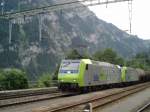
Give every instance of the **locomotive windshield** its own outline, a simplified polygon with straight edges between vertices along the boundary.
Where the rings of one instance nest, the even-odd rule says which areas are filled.
[[[78,73],[79,71],[80,60],[63,60],[61,64],[60,71],[58,72],[62,73],[66,73],[64,74],[69,73]]]

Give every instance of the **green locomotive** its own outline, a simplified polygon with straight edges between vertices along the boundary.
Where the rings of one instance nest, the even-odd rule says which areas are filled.
[[[79,60],[62,60],[59,71],[58,76],[58,80],[59,88],[62,89],[70,89],[74,88],[75,89],[91,88],[97,87],[103,85],[116,84],[132,82],[137,82],[140,80],[140,76],[146,75],[145,74],[145,72],[143,70],[139,69],[135,69],[127,67],[122,67],[105,62],[94,61],[89,59],[81,59]]]

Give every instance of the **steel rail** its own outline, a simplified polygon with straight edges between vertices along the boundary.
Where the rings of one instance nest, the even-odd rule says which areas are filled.
[[[100,5],[113,3],[122,2],[129,1],[133,1],[131,0],[106,0],[108,1],[104,0],[103,1],[101,0],[76,0],[78,1],[68,2],[67,2],[59,4],[50,5],[36,8],[24,10],[22,11],[11,12],[9,13],[10,12],[5,13],[2,15],[0,15],[0,18],[8,19],[19,18],[17,17],[33,16],[39,14],[48,13],[54,11],[66,9],[72,8],[76,8],[88,6]]]
[[[150,105],[150,102],[148,103],[136,111],[138,112],[142,112],[147,109]]]
[[[57,93],[58,91],[58,89],[56,88],[39,88],[35,89],[29,89],[19,90],[5,91],[0,91],[0,100],[2,100],[16,98],[28,96],[32,96],[45,94],[52,93]]]
[[[148,84],[147,86],[143,86],[143,87],[136,88],[129,90],[128,90],[125,92],[120,93],[112,96],[107,97],[107,98],[100,101],[95,101],[93,104],[93,109],[95,109],[105,105],[114,101],[116,101],[122,98],[126,97],[130,95],[138,92],[142,90],[148,88],[146,87],[150,87]]]
[[[75,93],[64,93],[59,92],[55,93],[51,93],[47,94],[48,93],[39,95],[26,96],[15,98],[10,99],[0,100],[0,107],[7,107],[12,105],[16,105],[26,103],[40,101],[54,99],[56,98],[68,96],[75,95]]]

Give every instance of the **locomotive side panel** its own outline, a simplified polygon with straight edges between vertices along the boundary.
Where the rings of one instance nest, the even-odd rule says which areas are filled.
[[[115,66],[107,66],[93,65],[89,65],[91,64],[87,65],[85,72],[84,77],[85,86],[91,86],[102,85],[106,84],[117,83],[121,82],[121,76],[120,78],[121,71]]]
[[[136,69],[131,68],[127,68],[126,75],[126,82],[134,81],[138,81],[139,80],[139,76],[137,71],[136,70]]]
[[[122,82],[121,81],[121,77],[120,73],[121,75],[121,70],[114,65],[115,66],[103,66],[103,69],[104,67],[106,71],[105,71],[107,74],[107,84],[116,83]]]
[[[95,65],[87,65],[85,72],[84,77],[85,86],[93,86],[102,84],[106,83],[106,80],[103,79],[103,81],[101,81],[100,76],[100,67]]]

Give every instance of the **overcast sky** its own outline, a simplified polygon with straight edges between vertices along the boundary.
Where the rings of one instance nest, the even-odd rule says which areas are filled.
[[[128,2],[124,2],[120,3],[108,4],[106,9],[106,5],[100,5],[89,7],[99,18],[104,20],[115,25],[121,29],[124,30],[129,30],[129,15],[128,6]],[[150,0],[133,0],[133,5],[132,27],[132,34],[134,35],[138,35],[140,38],[145,39],[150,39]]]

